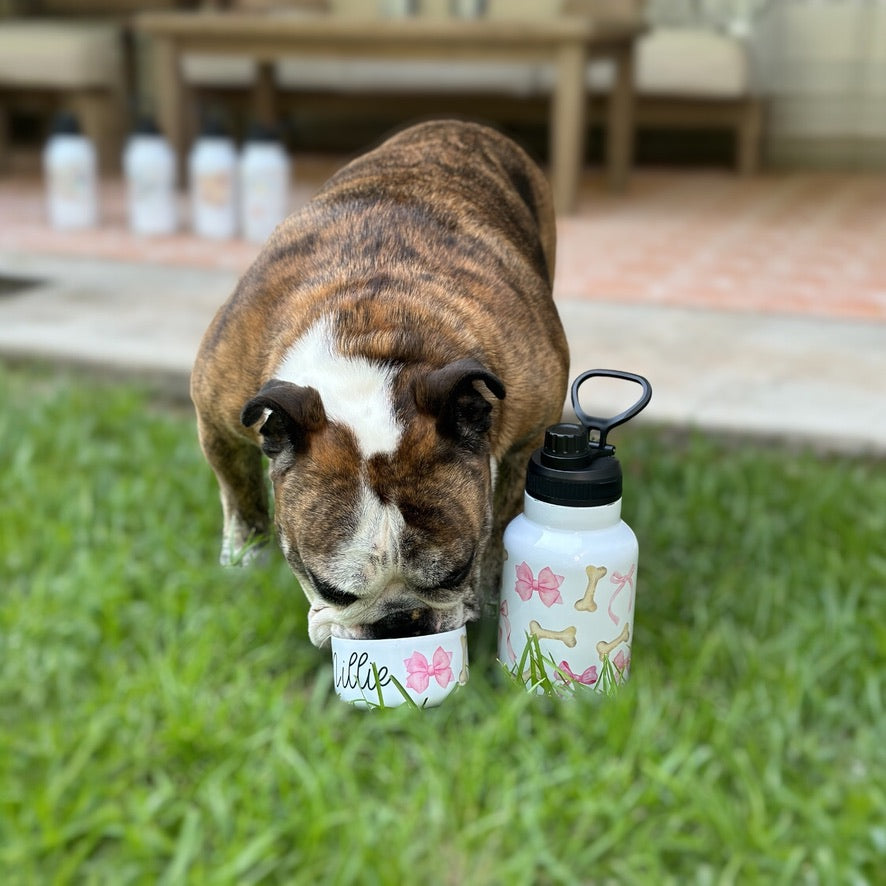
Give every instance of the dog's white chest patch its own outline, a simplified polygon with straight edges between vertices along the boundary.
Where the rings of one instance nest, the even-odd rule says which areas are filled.
[[[363,457],[379,453],[393,454],[399,443],[401,432],[394,413],[392,395],[393,370],[364,359],[345,357],[337,351],[330,321],[322,320],[311,327],[305,335],[291,347],[275,374],[277,378],[300,385],[312,387],[319,391],[328,419],[348,425],[356,435]]]

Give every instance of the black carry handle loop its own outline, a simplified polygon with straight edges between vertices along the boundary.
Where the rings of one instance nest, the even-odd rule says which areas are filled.
[[[599,431],[599,440],[596,445],[602,450],[607,448],[606,437],[611,430],[639,414],[650,401],[652,394],[651,384],[644,376],[617,370],[595,369],[581,373],[574,381],[571,388],[571,400],[573,408],[582,425],[589,431],[593,429]],[[579,390],[582,384],[594,377],[607,377],[638,383],[643,389],[641,396],[632,406],[615,416],[608,418],[591,416],[584,412],[579,403]]]

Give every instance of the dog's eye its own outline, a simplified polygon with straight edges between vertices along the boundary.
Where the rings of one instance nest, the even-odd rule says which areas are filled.
[[[456,567],[435,583],[436,587],[444,589],[454,589],[464,581],[470,573],[474,559],[474,554],[473,552],[465,563]]]
[[[329,604],[342,607],[348,606],[358,601],[359,597],[349,593],[340,590],[333,585],[321,579],[309,569],[308,571],[309,575],[315,588],[320,595]]]

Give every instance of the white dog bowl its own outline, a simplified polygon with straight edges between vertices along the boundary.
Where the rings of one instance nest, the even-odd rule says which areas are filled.
[[[464,626],[455,630],[422,636],[390,639],[346,639],[332,636],[333,678],[336,692],[343,701],[355,703],[359,706],[396,706],[406,703],[406,696],[420,706],[437,706],[458,686],[465,683],[468,677],[468,663],[466,630]]]

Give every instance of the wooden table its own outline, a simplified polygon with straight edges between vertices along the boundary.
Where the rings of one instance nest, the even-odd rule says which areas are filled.
[[[204,11],[144,13],[135,17],[135,28],[153,38],[157,121],[182,159],[185,151],[185,89],[179,65],[184,52],[247,56],[259,62],[260,84],[273,88],[273,63],[288,56],[376,58],[399,60],[439,58],[444,61],[522,61],[528,63],[554,63],[556,78],[551,97],[549,130],[552,185],[557,212],[568,213],[574,209],[583,157],[586,111],[585,68],[590,57],[610,57],[615,63],[616,76],[608,105],[607,134],[607,176],[612,190],[621,191],[626,187],[632,160],[633,126],[633,61],[635,40],[645,27],[638,21],[598,22],[583,16],[558,16],[537,20],[507,20],[440,18],[363,19],[319,13],[257,13]]]

